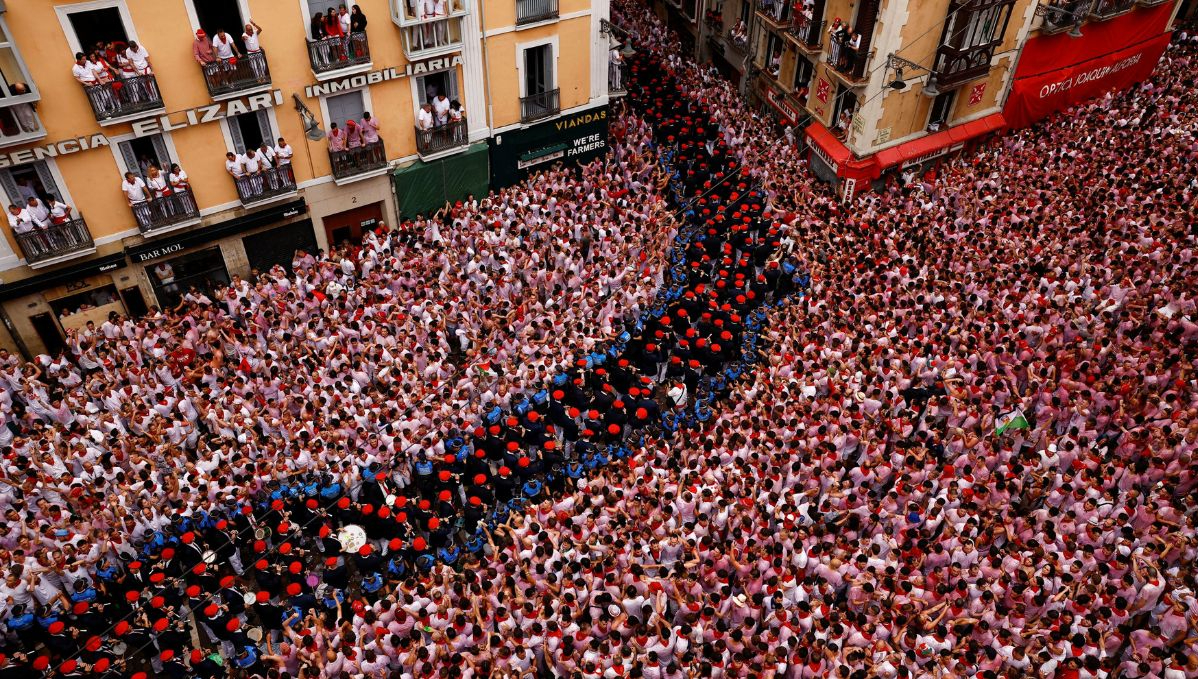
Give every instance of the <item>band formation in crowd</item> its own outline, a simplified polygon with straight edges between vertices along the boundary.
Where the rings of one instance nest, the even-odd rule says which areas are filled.
[[[1194,223],[1198,157],[1195,43],[1180,33],[1151,80],[985,145],[930,175],[843,204],[808,172],[801,149],[781,142],[716,72],[677,53],[677,42],[639,3],[617,2],[617,20],[638,47],[606,157],[580,169],[552,168],[495,194],[368,234],[360,244],[311,255],[209,294],[192,288],[177,307],[72,333],[66,353],[25,362],[0,351],[0,482],[3,644],[0,677],[563,677],[1007,678],[1170,679],[1198,676],[1194,492],[1198,489]]]

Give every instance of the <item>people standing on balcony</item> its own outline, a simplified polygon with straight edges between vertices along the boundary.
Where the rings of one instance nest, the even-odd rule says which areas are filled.
[[[134,102],[153,101],[157,99],[156,83],[150,78],[141,78],[152,74],[152,66],[148,50],[137,42],[131,40],[121,55],[129,64],[132,69],[132,76],[128,75],[126,71],[122,69],[122,75],[129,90],[127,94]]]
[[[450,106],[450,102],[443,91],[439,91],[433,100],[432,105],[437,127],[442,127],[448,123]]]
[[[431,103],[424,103],[417,115],[417,126],[419,133],[421,143],[426,146],[431,142],[432,131],[434,128],[434,116]]]
[[[318,70],[327,68],[330,62],[330,57],[328,45],[324,40],[328,37],[325,28],[325,20],[323,12],[317,12],[312,18],[310,24],[310,29],[311,39],[314,44],[312,47],[312,56],[314,63],[314,67]]]
[[[259,195],[263,193],[265,189],[265,176],[270,168],[267,159],[260,154],[256,148],[248,148],[242,158],[242,164],[253,196]]]
[[[195,35],[192,47],[193,57],[201,67],[203,72],[207,75],[211,72],[210,65],[216,63],[217,59],[211,42],[203,29],[197,29]]]
[[[379,131],[379,126],[376,119],[372,117],[370,112],[363,112],[363,117],[359,124],[361,132],[363,144],[367,145],[376,143],[380,140]]]
[[[337,12],[332,6],[327,9],[324,21],[324,31],[329,43],[331,43],[332,51],[331,58],[340,61],[345,60],[346,56],[344,49],[344,42],[345,32],[342,28],[340,18]]]
[[[340,129],[337,122],[330,123],[330,129],[327,135],[328,143],[328,150],[333,153],[344,151],[346,147],[346,136],[344,131]]]
[[[433,12],[434,16],[437,20],[434,25],[436,42],[435,46],[439,47],[448,44],[449,40],[448,29],[448,22],[443,20],[448,17],[448,4],[447,0],[433,0]]]
[[[274,153],[278,167],[289,166],[294,152],[293,148],[286,142],[284,138],[279,137],[277,143],[274,148]]]
[[[111,89],[103,87],[97,71],[96,65],[88,59],[84,53],[80,52],[75,55],[76,61],[72,68],[72,75],[84,88],[97,114],[102,117],[110,117],[116,109],[116,104],[112,94]]]
[[[847,37],[845,57],[846,61],[845,68],[850,71],[855,68],[858,60],[862,37],[859,32],[855,32],[850,29],[846,31]]]
[[[50,212],[50,223],[53,225],[60,225],[72,220],[73,208],[59,199],[56,195],[52,194],[48,196],[48,205]]]
[[[220,29],[212,40],[212,47],[219,65],[216,69],[219,85],[228,85],[232,79],[238,58],[242,56],[234,40],[225,30]]]
[[[24,251],[27,259],[41,254],[44,250],[41,243],[33,237],[24,235],[34,231],[35,227],[31,216],[25,208],[15,204],[11,204],[8,209],[8,219],[11,230]]]
[[[355,58],[361,58],[366,55],[365,36],[365,32],[368,22],[366,15],[362,11],[360,6],[355,4],[351,6],[350,15],[350,31],[351,47]]]
[[[172,201],[180,214],[193,214],[197,212],[197,207],[191,189],[187,173],[176,162],[170,165],[168,179],[171,189]]]
[[[833,68],[837,67],[840,61],[843,38],[844,26],[841,19],[837,16],[828,30],[830,38],[829,47],[828,62]]]
[[[267,81],[267,70],[260,43],[260,36],[262,29],[251,18],[246,25],[242,37],[246,52],[246,55],[255,78],[258,83],[263,83]]]
[[[460,143],[464,141],[466,136],[465,121],[466,110],[459,101],[455,99],[450,102],[449,121],[453,128],[453,142]]]
[[[361,148],[363,145],[362,135],[357,123],[354,119],[348,119],[346,123],[345,133],[346,137],[346,147],[350,150]]]
[[[145,228],[152,225],[152,218],[149,208],[149,204],[152,199],[147,189],[146,183],[132,172],[126,171],[121,187],[129,205],[133,211],[140,227]]]
[[[263,172],[266,177],[272,191],[277,190],[284,179],[275,170],[278,166],[276,155],[268,140],[263,139],[257,151],[257,155],[263,160]]]

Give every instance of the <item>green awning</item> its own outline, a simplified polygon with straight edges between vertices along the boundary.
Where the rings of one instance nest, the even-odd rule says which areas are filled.
[[[569,146],[565,143],[561,143],[526,152],[520,156],[520,161],[525,161],[532,160],[565,150]]]
[[[418,161],[393,171],[393,179],[397,201],[397,208],[401,219],[434,212],[449,202],[465,199],[469,194],[480,200],[489,193],[489,156],[487,143],[477,143],[467,148],[464,152],[430,162]]]

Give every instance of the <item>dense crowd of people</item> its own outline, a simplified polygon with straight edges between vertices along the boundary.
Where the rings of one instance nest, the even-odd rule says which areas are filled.
[[[927,176],[843,204],[808,173],[801,149],[774,140],[724,79],[677,53],[678,41],[639,3],[617,2],[617,20],[638,44],[607,157],[580,169],[552,168],[517,185],[366,236],[363,241],[232,283],[211,298],[192,289],[177,308],[73,332],[68,352],[26,363],[0,351],[0,482],[3,649],[0,677],[665,677],[963,677],[1160,678],[1198,676],[1195,524],[1198,444],[1194,247],[1198,101],[1192,87],[1196,45],[1180,35],[1151,80],[995,141]]]

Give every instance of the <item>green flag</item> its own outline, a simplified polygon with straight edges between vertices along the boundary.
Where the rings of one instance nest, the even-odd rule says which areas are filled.
[[[1016,408],[1010,412],[1000,416],[996,422],[995,434],[1001,435],[1009,431],[1029,428],[1029,424],[1020,408]]]

